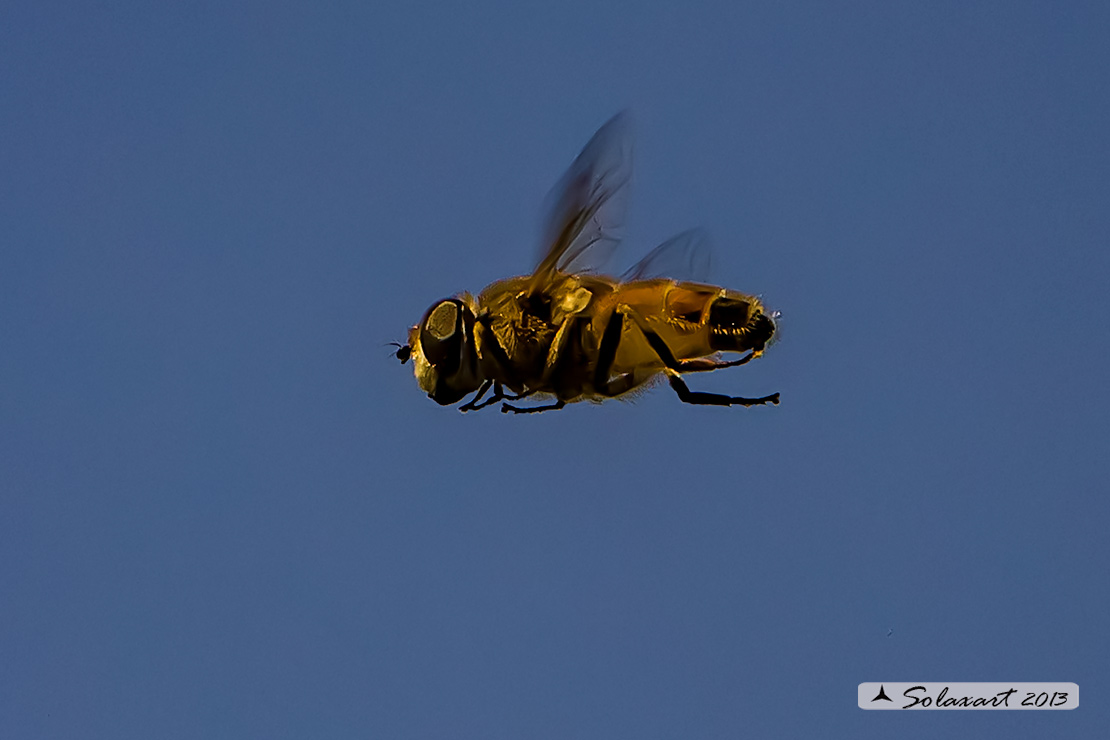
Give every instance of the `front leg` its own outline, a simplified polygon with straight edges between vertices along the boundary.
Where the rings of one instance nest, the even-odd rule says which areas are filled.
[[[560,380],[566,381],[568,373],[573,374],[571,369],[575,360],[576,352],[567,349],[572,337],[578,342],[581,332],[587,321],[576,316],[566,318],[556,333],[549,348],[541,381],[541,387],[548,390],[553,388],[559,397],[566,393],[569,397],[575,397],[577,393],[559,385]],[[502,405],[501,413],[536,413],[551,410],[558,410],[564,408],[566,404],[564,398],[560,397],[552,404],[528,408],[517,407],[506,403]],[[571,385],[572,390],[574,386],[573,379]],[[534,391],[522,395],[529,395]]]
[[[479,402],[492,385],[495,387],[494,394],[495,399],[500,392],[500,384],[489,380],[485,380],[473,398],[464,405],[459,407],[459,411],[464,413],[473,410],[484,408],[489,402],[479,404]]]
[[[464,413],[472,410],[479,410],[506,399],[511,400],[516,400],[530,396],[532,392],[526,391],[516,395],[505,393],[502,383],[499,381],[490,381],[486,380],[473,399],[463,406],[459,407],[459,410]],[[492,382],[493,394],[490,398],[480,403],[479,401],[490,387]]]

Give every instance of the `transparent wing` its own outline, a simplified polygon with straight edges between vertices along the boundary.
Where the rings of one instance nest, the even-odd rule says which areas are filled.
[[[542,255],[534,272],[531,287],[534,292],[555,272],[592,272],[604,262],[620,242],[616,231],[623,223],[627,197],[627,186],[631,173],[631,140],[629,115],[622,111],[603,125],[587,144],[548,196],[547,211],[542,244]]]
[[[621,282],[628,282],[662,277],[680,280],[687,280],[697,282],[708,282],[712,266],[712,249],[707,235],[703,230],[694,228],[683,232],[672,237],[658,246],[621,276]]]

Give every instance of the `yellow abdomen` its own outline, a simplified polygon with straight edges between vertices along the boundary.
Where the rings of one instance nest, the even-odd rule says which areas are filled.
[[[721,351],[760,351],[773,332],[773,324],[763,313],[763,307],[757,298],[715,286],[661,279],[619,284],[612,293],[598,296],[592,319],[595,336],[600,336],[614,309],[620,305],[632,310],[662,338],[678,359],[690,359],[709,356]],[[626,322],[614,365],[614,373],[626,372],[636,368],[662,369],[663,365],[634,322]]]

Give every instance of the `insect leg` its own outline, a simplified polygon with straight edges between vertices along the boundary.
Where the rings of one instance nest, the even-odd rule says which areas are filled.
[[[482,408],[489,403],[481,404],[478,403],[490,388],[495,385],[493,381],[485,380],[474,397],[467,403],[459,407],[460,412],[465,412]],[[495,399],[500,391],[500,383],[497,383],[495,389]]]
[[[640,316],[625,306],[624,311],[630,316],[666,367],[677,372],[685,373],[690,372],[702,372],[744,365],[756,357],[755,351],[734,361],[724,361],[707,358],[699,358],[683,360],[678,360],[662,338],[652,330]]]
[[[706,358],[700,358],[685,360],[677,360],[680,367],[680,371],[686,373],[710,371],[743,365],[755,358],[756,354],[752,352],[736,360],[730,361],[717,360]]]
[[[738,405],[749,407],[754,405],[779,404],[779,392],[760,398],[732,397],[720,394],[690,391],[684,380],[675,371],[668,371],[667,374],[670,385],[675,391],[682,402],[698,405],[721,405],[725,406]]]
[[[549,348],[542,377],[544,387],[548,386],[557,373],[564,370],[569,357],[567,346],[573,332],[581,329],[580,321],[576,316],[564,320],[555,335]]]
[[[487,400],[477,403],[486,390],[480,390],[478,395],[469,403],[459,408],[460,411],[465,412],[473,410],[480,410],[503,400],[519,400],[532,395],[535,391],[525,391],[519,394],[506,394],[502,385],[499,381],[492,381],[494,393]]]
[[[681,361],[677,360],[663,339],[656,333],[632,310],[624,307],[624,311],[628,313],[667,369],[666,373],[671,386],[683,402],[698,405],[740,405],[747,406],[779,403],[779,394],[775,393],[761,398],[733,397],[721,394],[690,391],[679,373],[703,371],[744,364],[754,357],[754,353],[736,361],[719,363],[714,366],[707,366],[703,363],[716,363],[712,360],[693,361],[689,360]]]
[[[558,330],[550,346],[543,375],[543,384],[547,388],[552,380],[569,375],[567,367],[575,361],[575,352],[567,348],[573,334],[581,331],[588,321],[580,317],[573,317],[566,320]],[[502,413],[532,413],[562,409],[565,405],[565,400],[561,397],[553,404],[529,408],[521,408],[506,404],[502,404]],[[578,391],[572,380],[570,388],[554,388],[559,396],[563,395],[562,391],[566,392],[568,397],[576,397]]]
[[[502,413],[512,413],[516,414],[541,412],[549,410],[557,410],[561,409],[566,405],[565,401],[559,399],[556,403],[548,405],[526,408],[521,408],[513,406],[509,404],[503,404],[501,409]]]
[[[487,354],[493,359],[501,372],[503,381],[513,387],[519,387],[519,382],[513,365],[492,327],[490,316],[486,314],[482,314],[477,317],[477,321],[482,328],[481,337],[481,344],[483,356]]]
[[[624,315],[619,311],[614,310],[607,323],[598,348],[598,360],[595,370],[593,386],[596,392],[606,396],[615,396],[625,392],[633,386],[633,373],[625,373],[615,378],[610,377],[623,329]]]

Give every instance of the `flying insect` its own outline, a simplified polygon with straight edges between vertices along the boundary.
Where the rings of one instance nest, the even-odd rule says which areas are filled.
[[[618,114],[599,129],[551,192],[540,258],[532,274],[493,282],[476,297],[466,292],[434,303],[394,353],[403,365],[411,358],[419,387],[440,405],[452,405],[475,393],[459,410],[467,413],[502,401],[502,413],[533,413],[563,408],[568,403],[583,400],[597,401],[628,396],[664,375],[682,402],[701,405],[748,406],[779,403],[779,393],[754,398],[690,391],[683,375],[738,366],[761,356],[776,332],[775,320],[757,297],[700,282],[680,280],[661,275],[677,257],[689,263],[700,260],[706,251],[699,231],[684,232],[662,244],[618,279],[597,272],[619,241],[614,231],[621,224],[631,167],[627,114]],[[525,408],[506,403],[532,397],[554,401]],[[737,359],[725,360],[722,352],[743,354]]]

